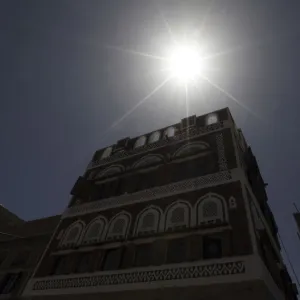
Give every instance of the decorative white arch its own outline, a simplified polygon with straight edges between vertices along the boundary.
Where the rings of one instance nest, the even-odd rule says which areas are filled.
[[[171,230],[183,228],[187,228],[191,226],[191,211],[192,211],[190,203],[186,201],[180,200],[178,200],[169,205],[165,212],[165,231],[169,231]]]
[[[106,238],[108,240],[124,239],[128,236],[131,220],[131,216],[128,212],[124,211],[122,211],[116,215],[110,220],[107,231]]]
[[[135,143],[134,148],[136,148],[144,146],[146,143],[146,137],[144,136],[142,136],[138,138]]]
[[[174,160],[175,159],[177,158],[189,156],[189,155],[192,156],[196,155],[204,151],[204,150],[208,150],[210,148],[209,144],[208,144],[204,142],[191,142],[193,143],[189,143],[182,146],[177,150],[175,152],[173,155]]]
[[[101,156],[101,159],[104,159],[110,156],[112,152],[112,147],[107,147],[109,148],[106,148],[103,152]]]
[[[212,114],[207,115],[205,119],[206,126],[207,125],[209,125],[217,123],[219,121],[218,119],[218,115],[216,113],[212,113]]]
[[[176,129],[176,128],[172,126],[170,127],[168,127],[164,132],[163,136],[169,138],[173,137],[174,135],[175,137]]]
[[[151,154],[143,157],[133,164],[133,169],[135,168],[146,167],[157,164],[162,163],[164,162],[164,158],[162,155],[156,154]]]
[[[151,144],[156,142],[159,141],[161,135],[160,131],[156,131],[154,132],[149,136],[148,140],[148,144]]]
[[[85,223],[82,221],[78,220],[70,225],[65,232],[59,246],[62,247],[71,247],[77,245],[81,235],[85,227]]]
[[[82,238],[82,243],[84,244],[98,242],[102,240],[108,223],[106,218],[102,216],[99,216],[91,221],[86,228]]]
[[[112,165],[107,168],[103,170],[100,171],[95,177],[95,179],[103,178],[103,177],[115,175],[121,173],[125,170],[125,167],[122,165]]]
[[[196,224],[199,226],[205,224],[211,224],[222,223],[226,221],[228,221],[228,214],[227,205],[225,200],[224,197],[214,193],[208,193],[199,199],[195,205],[196,209]]]
[[[135,236],[148,234],[155,233],[159,232],[161,228],[160,224],[161,224],[163,213],[161,209],[159,207],[155,206],[150,206],[148,207],[147,207],[139,213],[136,219],[135,224],[134,234]]]

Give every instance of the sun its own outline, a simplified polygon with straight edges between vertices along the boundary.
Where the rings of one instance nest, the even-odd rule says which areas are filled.
[[[189,81],[194,80],[201,75],[204,67],[204,62],[197,47],[189,45],[177,45],[170,51],[169,68],[172,76],[176,78],[181,82],[187,83]]]

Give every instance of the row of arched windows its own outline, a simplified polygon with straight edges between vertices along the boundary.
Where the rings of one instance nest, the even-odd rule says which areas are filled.
[[[195,227],[207,224],[221,224],[228,221],[228,216],[227,205],[225,199],[219,195],[215,194],[209,193],[198,200],[194,207],[188,202],[183,200],[179,200],[168,206],[164,212],[157,206],[149,206],[139,213],[134,224],[133,236],[149,235],[158,233],[178,230],[191,227]],[[103,216],[99,216],[93,220],[86,226],[83,221],[78,221],[70,225],[63,235],[59,246],[72,246],[82,244],[93,243],[103,241],[126,239],[129,233],[132,219],[131,214],[123,210],[109,221]],[[231,209],[235,204],[235,200],[232,196],[229,201]]]
[[[161,136],[164,138],[170,138],[174,136],[176,131],[176,128],[174,127],[168,127],[162,134],[160,131],[156,131],[151,134],[148,138],[146,136],[142,136],[137,139],[134,145],[134,149],[144,146],[146,144],[151,144],[156,142],[160,140]],[[102,154],[101,159],[104,159],[108,157],[112,154],[112,147],[109,147],[105,149]]]
[[[162,138],[164,139],[166,138],[170,138],[174,136],[176,132],[176,128],[172,126],[163,131],[156,131],[151,134],[148,138],[144,135],[138,138],[135,143],[134,145],[134,149],[141,147],[147,144],[152,144],[158,141]],[[211,125],[218,122],[218,116],[215,113],[207,115],[205,122],[206,122],[206,125]],[[112,154],[112,147],[109,147],[104,150],[102,154],[101,159],[104,159],[108,157]]]
[[[182,146],[172,155],[172,159],[175,160],[179,158],[196,155],[210,149],[210,145],[204,142],[192,142]],[[140,159],[132,165],[133,169],[137,168],[146,167],[153,165],[159,164],[160,163],[164,163],[164,156],[157,154],[148,154]],[[115,175],[122,173],[126,168],[122,165],[112,165],[107,168],[99,172],[95,171],[91,172],[89,176],[90,179],[96,179],[105,177]]]

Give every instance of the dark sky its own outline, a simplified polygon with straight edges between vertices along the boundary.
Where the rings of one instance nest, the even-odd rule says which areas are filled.
[[[0,92],[0,133],[1,139],[0,162],[1,166],[0,203],[24,219],[32,219],[62,213],[69,200],[69,192],[78,176],[82,174],[94,151],[112,143],[125,136],[133,136],[177,122],[186,115],[185,90],[173,82],[168,83],[115,127],[110,127],[165,79],[160,61],[117,50],[112,47],[163,55],[172,40],[164,20],[167,20],[175,37],[180,37],[185,33],[201,42],[209,54],[225,52],[209,61],[215,70],[210,72],[210,79],[251,109],[252,114],[205,81],[189,89],[189,113],[200,115],[213,110],[229,106],[238,126],[242,129],[258,160],[264,180],[269,183],[268,190],[269,202],[278,223],[280,232],[297,270],[300,275],[300,247],[292,214],[294,201],[300,206],[299,172],[300,166],[299,74],[300,64],[300,0],[237,0],[203,1],[99,0],[95,1],[81,0],[29,0],[25,1],[1,0],[0,5]]]

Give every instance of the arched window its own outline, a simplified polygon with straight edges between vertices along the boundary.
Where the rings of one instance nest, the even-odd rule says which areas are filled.
[[[174,136],[175,134],[175,129],[176,131],[175,127],[171,127],[167,128],[164,132],[164,137],[170,138]]]
[[[165,225],[165,229],[166,231],[171,230],[183,228],[188,228],[190,225],[190,217],[191,211],[190,206],[187,202],[181,201],[177,201],[179,202],[172,203],[166,211]]]
[[[158,131],[154,132],[150,135],[150,136],[148,140],[148,144],[154,143],[158,141],[160,138],[160,132]]]
[[[201,153],[205,153],[209,148],[209,146],[207,143],[201,142],[194,142],[196,143],[192,143],[186,144],[182,146],[174,153],[173,157],[175,158],[179,158],[196,155]]]
[[[146,142],[146,137],[144,136],[140,136],[142,137],[139,137],[135,143],[134,148],[136,148],[144,146]]]
[[[118,174],[123,172],[124,171],[124,167],[120,165],[113,165],[104,170],[100,171],[95,177],[95,179],[97,179],[101,178]]]
[[[106,219],[102,217],[98,217],[97,219],[91,221],[87,228],[83,238],[83,243],[90,243],[100,241],[102,238],[105,227],[107,223]]]
[[[139,160],[133,165],[133,168],[147,167],[152,165],[156,165],[163,162],[163,157],[160,155],[148,155],[143,157]]]
[[[217,195],[211,194],[209,194],[199,199],[196,205],[197,209],[197,225],[210,224],[223,223],[227,218],[227,209],[225,201],[223,198]]]
[[[82,232],[84,228],[84,226],[83,222],[79,221],[74,223],[66,230],[66,231],[65,235],[61,243],[61,246],[64,247],[69,247],[77,245],[78,242]]]
[[[107,240],[123,239],[127,236],[130,224],[131,217],[130,216],[127,212],[122,212],[115,216],[110,222],[107,234]]]
[[[206,118],[206,125],[209,125],[214,124],[218,122],[218,118],[217,114],[209,114]]]
[[[101,156],[101,159],[104,159],[110,156],[112,152],[112,147],[107,147],[109,148],[106,148],[103,152]]]
[[[160,219],[162,214],[160,209],[157,207],[149,207],[147,208],[141,212],[137,218],[137,222],[135,228],[135,235],[143,235],[158,232]]]

